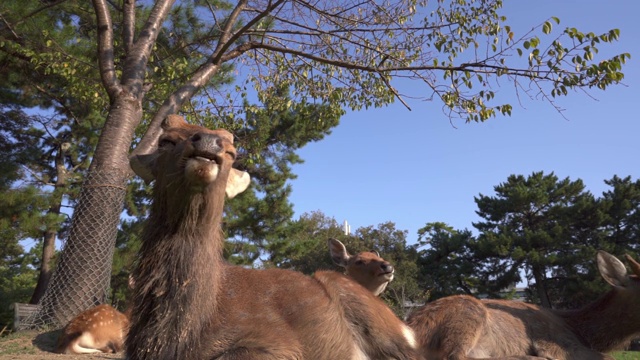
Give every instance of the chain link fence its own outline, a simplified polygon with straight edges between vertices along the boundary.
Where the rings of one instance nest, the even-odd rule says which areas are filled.
[[[109,292],[112,263],[118,226],[126,192],[127,173],[91,171],[85,180],[76,206],[74,210],[70,233],[61,253],[54,273],[36,312],[21,321],[17,330],[58,328],[64,326],[72,318],[87,308],[106,302]]]

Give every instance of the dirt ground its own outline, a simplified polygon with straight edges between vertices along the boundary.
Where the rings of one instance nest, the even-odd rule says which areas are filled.
[[[84,360],[124,359],[124,353],[116,354],[76,355],[58,354],[52,352],[55,346],[58,336],[59,331],[54,331],[42,333],[26,331],[12,334],[8,336],[0,338],[0,359],[30,360],[51,359]]]

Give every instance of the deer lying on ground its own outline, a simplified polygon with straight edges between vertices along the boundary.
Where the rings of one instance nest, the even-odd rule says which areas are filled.
[[[123,350],[124,340],[129,323],[128,316],[122,313],[109,305],[103,304],[88,309],[82,312],[71,320],[61,332],[55,352],[59,353],[74,354],[96,353],[100,352],[107,353],[115,353]]]
[[[223,238],[221,228],[225,194],[231,198],[246,189],[250,182],[248,174],[231,168],[236,156],[232,135],[224,130],[211,130],[188,124],[180,116],[170,116],[163,123],[158,149],[150,154],[131,157],[131,167],[147,182],[155,180],[153,200],[134,275],[137,285],[133,291],[133,308],[130,328],[125,345],[128,359],[181,360],[197,359],[306,359],[313,360],[418,359],[412,331],[396,317],[381,300],[342,274],[330,271],[317,272],[313,278],[297,272],[277,269],[255,270],[227,264],[222,258]]]
[[[601,250],[597,254],[597,265],[601,275],[613,288],[594,302],[578,310],[550,310],[522,302],[503,300],[479,300],[470,296],[452,296],[436,300],[410,315],[407,322],[414,330],[426,359],[535,359],[584,360],[613,358],[604,354],[625,345],[640,334],[640,312],[637,307],[640,302],[640,264],[627,255],[633,274],[628,276],[625,266],[615,257]]]
[[[332,260],[338,265],[344,268],[346,274],[377,296],[379,296],[386,288],[389,282],[393,280],[395,269],[389,262],[380,257],[378,253],[374,252],[361,252],[355,255],[350,255],[343,243],[336,239],[330,238],[328,244]]]

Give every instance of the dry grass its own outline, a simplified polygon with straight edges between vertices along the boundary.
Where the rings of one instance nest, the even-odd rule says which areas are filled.
[[[30,331],[15,333],[0,338],[0,359],[27,360],[65,359],[72,360],[94,360],[117,359],[124,359],[124,354],[71,355],[56,354],[52,352],[55,346],[59,331],[53,331],[41,333]],[[632,351],[612,353],[616,360],[640,360],[640,352]]]

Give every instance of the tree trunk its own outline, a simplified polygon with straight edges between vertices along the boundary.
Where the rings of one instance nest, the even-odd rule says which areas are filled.
[[[37,283],[29,303],[31,304],[35,304],[39,303],[49,283],[52,272],[52,262],[55,252],[55,241],[57,233],[55,230],[47,230],[44,235],[43,242],[43,249],[41,261],[41,267]],[[57,214],[59,214],[60,207],[58,206]]]
[[[126,184],[130,173],[128,155],[135,128],[142,118],[141,102],[134,96],[123,90],[111,105],[109,114],[102,130],[90,168],[74,211],[70,233],[49,287],[42,302],[39,315],[46,325],[63,326],[71,318],[83,310],[96,304],[105,302],[108,295],[115,241],[126,192]]]
[[[41,260],[41,267],[37,284],[29,303],[34,304],[39,303],[47,288],[52,274],[52,263],[55,252],[55,243],[57,232],[57,228],[52,228],[48,227],[44,232],[43,241],[43,250]],[[56,176],[56,182],[52,201],[53,203],[49,209],[48,214],[60,215],[62,205],[64,190],[67,184],[68,173],[64,161],[68,147],[65,142],[59,146],[55,160]]]
[[[551,307],[550,299],[549,299],[544,282],[546,278],[544,275],[544,271],[537,266],[532,266],[532,273],[534,277],[535,281],[535,287],[541,302],[541,306],[550,309]]]

